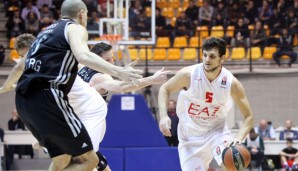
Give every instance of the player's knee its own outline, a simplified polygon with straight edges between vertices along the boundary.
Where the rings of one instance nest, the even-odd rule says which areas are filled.
[[[71,156],[69,155],[63,154],[65,155],[62,155],[55,157],[51,160],[53,160],[53,163],[54,167],[60,170],[64,169],[66,167],[70,164],[71,158]]]

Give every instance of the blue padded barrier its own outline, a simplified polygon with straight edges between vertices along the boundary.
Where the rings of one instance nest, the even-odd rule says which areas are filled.
[[[122,148],[100,148],[100,152],[107,158],[108,164],[113,171],[124,171],[124,149]]]

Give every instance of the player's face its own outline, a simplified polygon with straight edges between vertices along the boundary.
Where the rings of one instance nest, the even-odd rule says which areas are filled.
[[[29,48],[24,48],[20,49],[17,51],[20,57],[23,58],[26,54],[28,52]]]
[[[220,57],[219,54],[218,49],[214,48],[213,49],[206,51],[207,50],[203,50],[203,60],[204,70],[207,72],[213,72],[220,68],[223,62],[224,58],[224,56]]]
[[[89,11],[85,10],[81,10],[79,16],[80,17],[79,20],[80,24],[85,27],[87,26],[87,12]]]
[[[113,54],[112,49],[102,54],[102,58],[106,61],[112,64],[114,64]]]

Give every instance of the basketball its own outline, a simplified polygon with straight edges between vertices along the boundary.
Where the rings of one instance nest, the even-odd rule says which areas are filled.
[[[226,168],[230,171],[236,171],[245,169],[249,165],[251,158],[250,153],[246,146],[245,146],[241,144],[237,144],[234,146],[232,146],[224,149],[222,155],[223,164],[224,164]]]

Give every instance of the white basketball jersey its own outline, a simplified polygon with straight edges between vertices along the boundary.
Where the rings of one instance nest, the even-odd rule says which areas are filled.
[[[222,67],[221,71],[217,78],[211,82],[207,78],[204,72],[203,63],[194,66],[193,70],[191,72],[191,76],[190,87],[187,91],[181,90],[178,97],[177,108],[177,112],[179,119],[179,123],[184,124],[181,131],[188,135],[186,136],[194,136],[202,134],[214,130],[222,129],[226,128],[226,120],[227,114],[231,107],[232,106],[230,93],[233,76],[228,70]]]

